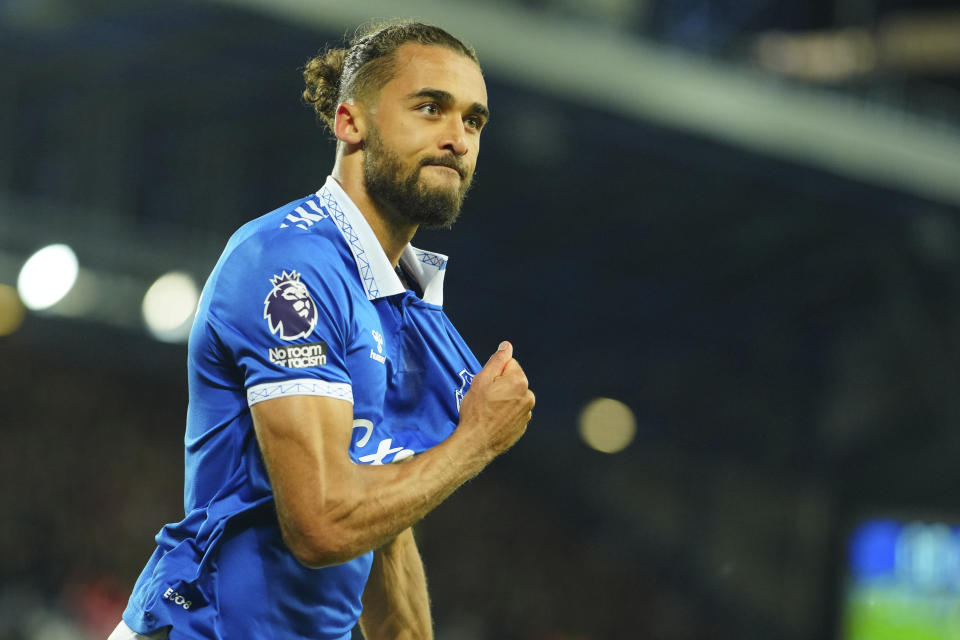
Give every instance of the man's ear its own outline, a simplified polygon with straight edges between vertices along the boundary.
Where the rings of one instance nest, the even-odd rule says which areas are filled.
[[[365,135],[366,124],[365,117],[362,107],[355,103],[343,102],[338,105],[335,115],[334,132],[337,139],[349,145],[357,145],[361,144]]]

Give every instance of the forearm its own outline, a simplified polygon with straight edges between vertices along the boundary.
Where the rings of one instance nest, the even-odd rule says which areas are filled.
[[[510,344],[504,342],[473,381],[460,406],[460,422],[449,438],[430,449],[397,465],[356,465],[348,457],[354,408],[348,401],[320,396],[292,396],[262,401],[250,406],[254,427],[273,490],[281,532],[288,547],[300,562],[312,568],[342,563],[385,544],[428,513],[518,439],[529,421],[534,400],[520,366],[512,359]]]
[[[407,529],[375,552],[372,568],[363,596],[363,612],[360,619],[361,630],[367,640],[414,638],[428,639],[433,637],[428,594],[422,562],[411,531]]]
[[[352,465],[350,472],[350,481],[337,483],[346,490],[339,502],[326,501],[320,508],[341,534],[340,539],[351,543],[344,560],[378,547],[421,519],[465,482],[479,473],[495,457],[510,447],[522,431],[493,432],[487,427],[498,420],[477,409],[490,407],[469,402],[467,397],[461,409],[461,421],[451,436],[428,451],[398,464],[376,466]],[[524,378],[523,389],[529,396],[528,405],[522,403],[518,418],[524,427],[529,419],[532,400]],[[494,404],[494,410],[503,410]]]
[[[489,460],[474,454],[476,448],[464,442],[466,435],[454,433],[448,440],[433,448],[401,463],[373,466],[352,464],[343,471],[349,474],[348,481],[337,481],[337,491],[315,491],[319,498],[309,521],[314,523],[310,531],[300,532],[322,556],[316,559],[319,565],[345,561],[383,545],[420,520],[465,482],[480,472]]]

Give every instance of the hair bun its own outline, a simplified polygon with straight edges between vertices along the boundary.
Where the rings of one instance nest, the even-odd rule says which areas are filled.
[[[311,59],[306,63],[303,74],[306,87],[302,95],[305,101],[311,104],[316,114],[333,134],[335,115],[337,106],[344,63],[347,53],[347,49],[329,49],[321,54]]]

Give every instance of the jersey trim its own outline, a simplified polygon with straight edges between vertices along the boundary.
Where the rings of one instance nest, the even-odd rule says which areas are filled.
[[[345,400],[352,404],[354,402],[351,384],[346,383],[330,382],[323,380],[307,378],[264,383],[251,386],[247,390],[247,401],[249,406],[265,400],[280,397],[298,395],[307,395],[322,396]]]
[[[339,230],[354,256],[360,277],[369,300],[385,297],[402,293],[405,289],[366,219],[339,184],[332,176],[328,176],[324,186],[315,194]],[[400,259],[424,292],[423,301],[442,307],[443,293],[443,278],[448,258],[444,255],[418,249],[408,244]]]
[[[444,255],[418,249],[408,244],[401,255],[400,261],[406,270],[421,286],[423,290],[422,301],[442,307],[443,301],[443,282],[448,258]]]

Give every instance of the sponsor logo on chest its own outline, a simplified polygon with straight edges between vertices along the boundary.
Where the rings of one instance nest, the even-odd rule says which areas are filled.
[[[375,451],[358,456],[357,461],[363,464],[376,465],[400,462],[413,456],[416,452],[402,446],[393,446],[393,438],[385,438],[377,442]],[[361,436],[356,443],[357,448],[367,450],[371,440],[374,429],[374,425],[372,421],[365,419],[354,419],[352,428],[363,430]]]

